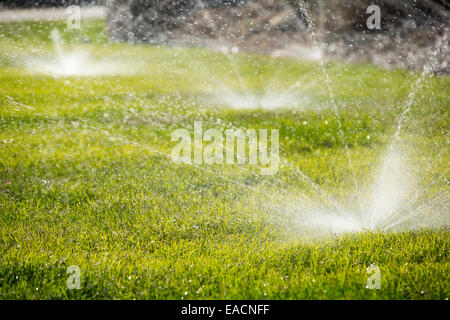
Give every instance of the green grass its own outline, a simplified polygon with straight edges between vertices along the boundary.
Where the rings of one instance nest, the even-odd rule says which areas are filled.
[[[320,64],[240,54],[229,60],[226,56],[196,48],[169,48],[109,43],[103,33],[103,21],[85,21],[81,31],[66,31],[63,23],[40,23],[0,24],[0,299],[361,299],[447,299],[449,295],[449,252],[448,211],[439,228],[392,233],[372,232],[308,239],[277,212],[264,205],[284,191],[267,184],[286,186],[309,195],[315,194],[294,172],[297,167],[346,206],[354,202],[354,185],[346,154],[346,143],[353,162],[353,168],[361,190],[370,187],[374,173],[389,145],[413,84],[420,75],[401,70],[385,71],[368,65],[352,66],[328,63],[325,67],[337,104],[342,124],[343,140]],[[423,202],[448,194],[450,82],[449,77],[426,77],[423,87],[418,91],[401,136]],[[260,177],[258,168],[226,166],[200,167],[173,164],[168,156],[174,146],[169,134],[178,128],[192,129],[194,120],[203,120],[204,128],[279,128],[282,165],[277,176]],[[78,77],[58,77],[33,71],[24,63],[54,55],[49,33],[56,27],[61,31],[66,50],[82,49],[97,58],[105,57],[122,64],[131,72],[112,76]],[[297,82],[306,100],[296,108],[237,110],[221,107],[210,97],[227,85],[238,90],[264,91],[267,87],[282,89]],[[373,263],[381,267],[381,290],[366,290],[367,267]],[[81,290],[67,290],[67,267],[78,265],[82,272]]]

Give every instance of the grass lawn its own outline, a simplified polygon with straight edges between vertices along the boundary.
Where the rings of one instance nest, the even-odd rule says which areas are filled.
[[[407,160],[407,174],[414,178],[414,208],[426,207],[417,220],[437,220],[424,228],[332,234],[317,236],[305,230],[294,212],[286,213],[283,203],[295,203],[297,193],[322,202],[325,194],[344,207],[354,209],[357,195],[365,201],[370,199],[376,171],[392,140],[402,114],[420,75],[402,70],[387,71],[364,65],[324,64],[243,54],[227,55],[196,48],[159,48],[150,46],[109,43],[103,33],[103,21],[83,21],[82,30],[65,30],[65,23],[0,23],[0,299],[448,299],[450,292],[448,192],[450,77],[426,76],[418,87],[400,134],[400,144]],[[279,129],[281,165],[276,176],[260,176],[258,166],[211,165],[199,166],[173,164],[169,155],[176,143],[171,141],[171,133],[180,127],[192,131],[195,120],[202,120],[204,128],[232,128]],[[52,74],[56,56],[50,34],[55,28],[60,31],[63,52],[82,51],[89,54],[89,61],[82,64],[76,75]],[[264,95],[270,87],[270,92],[296,92],[286,108],[235,108],[222,104],[227,98],[240,103],[239,97],[248,93]],[[367,268],[375,263],[381,270],[381,289],[366,290]],[[74,265],[81,269],[81,290],[69,290],[67,268]]]

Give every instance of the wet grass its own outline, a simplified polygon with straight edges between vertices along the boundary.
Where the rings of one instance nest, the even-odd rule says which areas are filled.
[[[330,194],[347,204],[354,202],[354,185],[345,149],[348,145],[358,183],[362,189],[371,185],[373,173],[391,140],[413,84],[420,75],[400,70],[386,71],[367,66],[325,65],[342,123],[343,140],[321,67],[315,63],[240,54],[231,57],[195,48],[163,48],[107,43],[101,21],[85,22],[81,31],[66,31],[63,23],[19,23],[0,25],[0,299],[112,299],[226,299],[445,299],[449,297],[448,212],[440,228],[392,233],[370,232],[308,240],[276,211],[269,211],[262,205],[287,188],[312,195],[312,188],[294,173],[298,168]],[[424,201],[439,198],[445,202],[448,192],[450,81],[449,77],[426,77],[422,88],[418,91],[401,138]],[[232,127],[280,129],[280,155],[283,162],[276,176],[260,177],[258,168],[227,166],[198,167],[173,164],[169,156],[174,145],[169,134],[179,127],[193,130],[194,120],[202,120],[205,128],[225,129]],[[80,48],[94,56],[129,66],[118,75],[85,77],[57,76],[37,72],[25,63],[54,55],[49,34],[55,27],[60,30],[67,49]],[[296,88],[305,98],[294,108],[239,110],[224,108],[214,95],[227,89],[258,92]],[[367,269],[373,263],[381,269],[381,290],[366,290]],[[79,266],[82,272],[81,290],[69,290],[67,268],[72,265]]]

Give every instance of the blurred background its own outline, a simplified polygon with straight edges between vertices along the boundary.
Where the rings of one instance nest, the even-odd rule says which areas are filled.
[[[106,33],[111,40],[133,43],[147,43],[159,45],[180,45],[208,47],[215,50],[228,50],[233,47],[241,51],[261,53],[276,57],[284,56],[315,60],[325,57],[332,60],[350,63],[369,63],[385,68],[401,68],[422,70],[431,55],[434,59],[433,68],[437,74],[449,74],[448,39],[448,27],[450,3],[445,0],[396,1],[392,0],[338,0],[321,1],[283,0],[279,1],[269,0],[156,0],[2,0],[0,5],[5,18],[4,10],[13,9],[16,13],[19,8],[33,8],[40,12],[70,5],[77,5],[95,7],[95,11],[89,11],[92,17],[104,17],[106,21]],[[366,10],[372,4],[380,7],[381,20],[380,29],[369,29],[366,24],[371,13]]]
[[[80,5],[93,4],[100,5],[104,2],[101,0],[2,0],[0,3],[2,7],[9,8],[18,8],[25,7],[23,8],[36,7],[57,7],[73,5]]]

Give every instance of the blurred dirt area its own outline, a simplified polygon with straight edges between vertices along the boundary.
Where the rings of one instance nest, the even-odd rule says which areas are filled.
[[[137,2],[128,2],[125,6],[121,0],[110,0],[107,31],[111,38],[134,43],[151,43],[159,45],[182,45],[203,46],[224,52],[235,51],[255,52],[277,57],[285,56],[309,60],[323,59],[351,63],[370,63],[385,68],[403,68],[415,70],[427,69],[439,74],[450,74],[449,34],[449,10],[439,5],[433,5],[433,11],[428,11],[422,8],[418,9],[410,4],[400,6],[394,0],[365,0],[353,1],[339,0],[302,2],[302,5],[291,5],[299,1],[248,0],[238,5],[200,5],[192,6],[178,14],[165,8],[162,4],[144,7]],[[382,18],[380,30],[369,30],[365,24],[369,16],[365,11],[372,2],[378,1],[381,7]],[[428,3],[432,0],[420,0]]]
[[[359,25],[355,28],[340,28],[326,23],[331,18],[323,12],[319,17],[312,17],[303,10],[297,10],[279,1],[264,0],[256,2],[250,2],[246,5],[229,8],[217,8],[198,10],[188,17],[175,33],[175,40],[189,44],[200,43],[221,50],[235,47],[243,51],[267,54],[277,57],[286,56],[309,60],[327,59],[349,63],[370,63],[385,68],[401,68],[430,71],[440,74],[450,74],[449,30],[447,24],[432,20],[419,23],[412,19],[401,19],[394,21],[382,21],[383,27],[379,30],[370,30],[364,25]],[[312,20],[317,21],[314,26]]]
[[[423,70],[437,74],[450,74],[450,68],[449,33],[448,29],[439,30],[429,26],[422,26],[411,32],[405,33],[403,29],[385,33],[381,32],[377,33],[368,33],[352,32],[342,35],[324,40],[324,47],[325,55],[332,59],[349,63],[370,63],[387,69],[400,68],[422,71]]]

